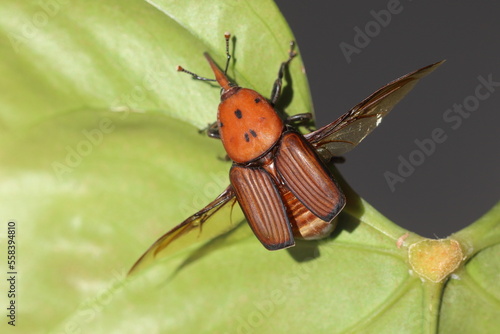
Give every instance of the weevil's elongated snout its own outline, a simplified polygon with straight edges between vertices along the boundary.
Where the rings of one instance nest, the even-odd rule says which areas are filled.
[[[210,65],[215,75],[216,80],[225,92],[227,92],[230,88],[234,87],[234,86],[229,80],[226,75],[215,63],[208,53],[204,53],[205,58],[206,58]]]

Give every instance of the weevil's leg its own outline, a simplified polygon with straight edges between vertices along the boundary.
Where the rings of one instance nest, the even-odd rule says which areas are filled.
[[[286,123],[289,124],[296,124],[303,125],[308,123],[313,120],[313,116],[312,113],[302,113],[300,114],[292,115],[288,117],[287,116]]]
[[[311,132],[314,131],[313,120],[313,114],[311,113],[302,113],[300,114],[292,115],[288,117],[285,121],[285,123],[294,127],[295,128],[302,126],[306,129]]]
[[[333,164],[341,164],[345,163],[346,160],[345,157],[341,156],[334,156],[328,151],[320,147],[317,151],[320,155],[322,160],[328,165]]]
[[[284,75],[284,71],[286,67],[297,54],[294,50],[295,46],[295,42],[291,40],[290,45],[289,58],[285,61],[281,63],[278,73],[278,76],[274,83],[271,94],[270,99],[271,105],[275,105],[279,98],[281,93],[282,85],[282,79]]]
[[[218,157],[218,160],[226,162],[228,162],[232,161],[227,154],[223,157]]]
[[[210,124],[208,128],[207,129],[207,135],[212,138],[219,139],[220,139],[219,127],[218,126],[217,122],[213,122],[215,123]]]
[[[215,123],[210,124],[205,128],[199,130],[199,133],[203,133],[205,132],[210,138],[219,139],[220,139],[219,129],[218,126],[217,122],[213,122]]]
[[[199,134],[205,132],[210,138],[219,139],[220,139],[219,127],[218,126],[217,122],[213,122],[215,123],[210,124],[205,128],[199,130]],[[231,160],[227,154],[223,157],[218,157],[217,159],[221,161],[231,161]]]

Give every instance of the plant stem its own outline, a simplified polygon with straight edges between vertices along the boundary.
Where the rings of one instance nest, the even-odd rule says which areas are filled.
[[[429,281],[424,283],[424,303],[428,308],[428,312],[424,314],[425,320],[423,323],[427,327],[423,328],[423,333],[427,333],[430,334],[438,332],[439,320],[439,316],[442,298],[441,297],[443,291],[444,283],[433,283]]]

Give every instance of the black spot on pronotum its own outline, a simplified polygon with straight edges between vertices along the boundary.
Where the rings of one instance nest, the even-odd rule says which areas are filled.
[[[219,127],[223,127],[223,123],[221,121],[219,124]]]
[[[247,142],[251,141],[250,140],[248,133],[245,133],[244,135],[246,143]]]
[[[256,98],[254,99],[255,103],[258,103],[262,100],[260,98]]]
[[[253,137],[257,137],[257,134],[254,130],[250,129],[249,131],[250,133]]]
[[[237,118],[240,119],[242,118],[242,114],[241,110],[238,109],[234,112]]]

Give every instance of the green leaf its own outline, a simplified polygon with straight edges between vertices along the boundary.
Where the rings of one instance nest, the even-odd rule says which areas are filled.
[[[215,198],[228,185],[228,167],[221,144],[197,132],[215,119],[220,89],[175,71],[177,64],[204,76],[212,76],[202,53],[207,50],[221,66],[225,62],[223,33],[230,30],[236,38],[229,75],[241,85],[268,95],[280,63],[285,60],[292,36],[288,26],[272,1],[93,1],[5,1],[0,4],[1,15],[0,110],[0,213],[0,249],[6,250],[7,221],[16,221],[17,278],[16,293],[16,328],[2,321],[1,331],[81,333],[211,332],[216,333],[287,332],[377,333],[492,332],[499,326],[500,292],[498,285],[500,228],[500,205],[474,224],[451,237],[459,243],[465,257],[451,279],[434,283],[419,277],[409,263],[409,246],[425,240],[392,224],[342,183],[348,194],[348,206],[339,218],[337,230],[331,238],[316,242],[301,242],[289,251],[268,252],[261,246],[246,224],[238,224],[241,213],[234,212],[234,229],[228,234],[186,250],[126,280],[125,273],[155,239]],[[300,57],[291,63],[286,109],[289,114],[313,111]],[[5,286],[0,294],[0,305],[10,305]]]
[[[206,50],[222,65],[225,59],[223,34],[230,30],[236,38],[234,60],[229,73],[240,85],[266,92],[270,91],[280,62],[286,59],[291,37],[290,29],[271,1],[260,1],[237,3],[222,1],[212,5],[202,5],[193,1],[113,1],[99,2],[54,0],[41,3],[37,1],[3,2],[2,11],[11,15],[3,15],[0,24],[3,33],[2,44],[2,100],[1,120],[8,127],[25,126],[45,118],[59,115],[84,106],[120,110],[127,108],[135,111],[158,110],[167,115],[201,127],[214,121],[219,98],[218,89],[206,84],[190,82],[188,77],[175,72],[176,65],[182,65],[202,75],[212,76],[211,71],[202,54]],[[305,75],[302,71],[300,61],[294,61],[291,72],[295,94],[288,113],[310,112],[310,102]]]

